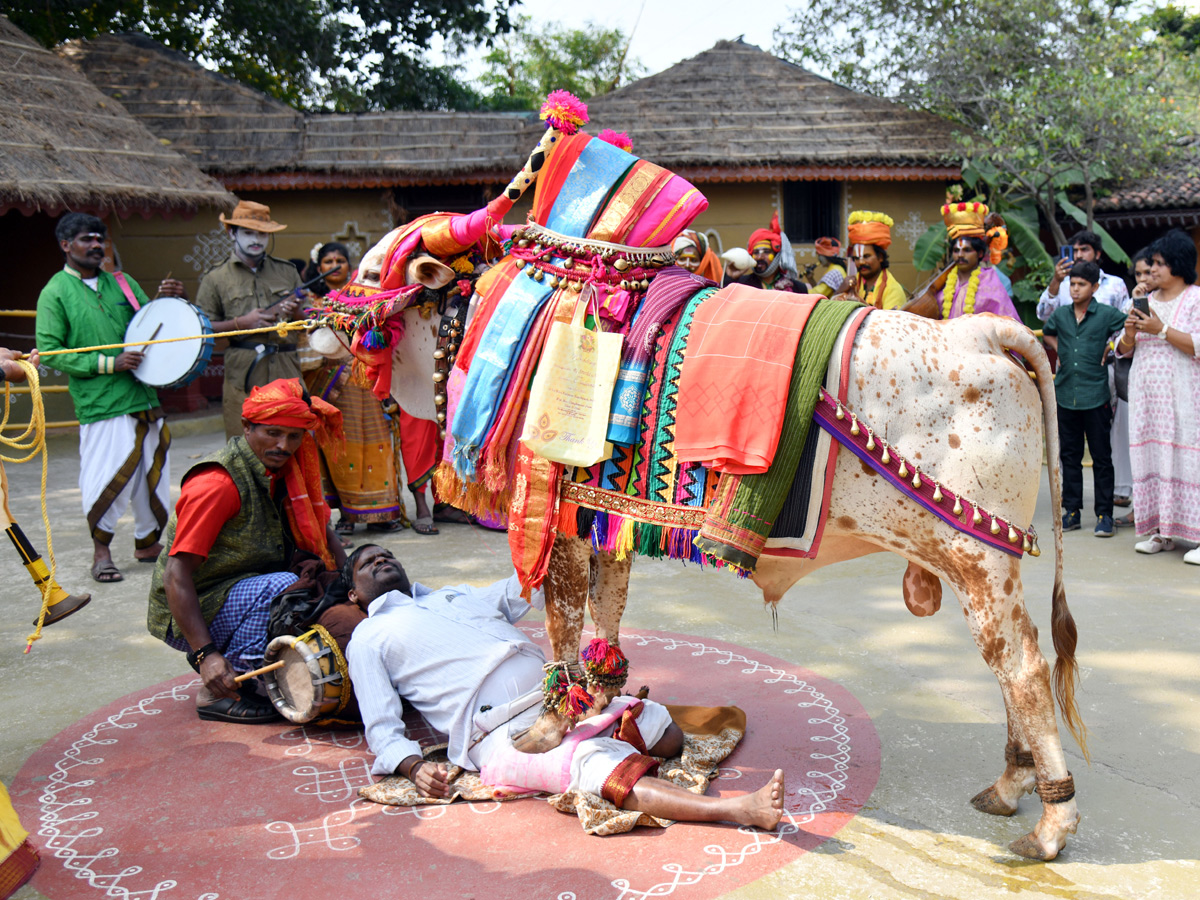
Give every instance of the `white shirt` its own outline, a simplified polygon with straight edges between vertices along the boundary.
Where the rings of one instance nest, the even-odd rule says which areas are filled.
[[[1130,301],[1128,290],[1124,280],[1116,276],[1101,271],[1099,284],[1094,296],[1097,301],[1128,312]],[[1073,301],[1070,296],[1070,278],[1066,277],[1061,283],[1057,294],[1052,298],[1047,289],[1043,290],[1036,308],[1036,314],[1039,320],[1045,322],[1058,307],[1071,305]]]
[[[401,696],[420,712],[433,728],[448,735],[450,762],[470,769],[468,754],[480,690],[488,676],[503,666],[505,675],[525,683],[513,685],[514,697],[539,683],[544,655],[514,624],[533,607],[544,609],[544,592],[533,591],[532,605],[521,598],[517,575],[484,588],[461,586],[433,590],[414,582],[411,597],[395,590],[377,598],[369,606],[367,619],[358,625],[348,651],[349,671],[370,747],[376,758],[371,772],[382,775],[391,774],[405,757],[422,754],[418,743],[405,736]]]

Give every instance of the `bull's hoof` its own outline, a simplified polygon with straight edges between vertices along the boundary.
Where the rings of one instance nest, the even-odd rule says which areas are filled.
[[[1033,831],[1010,843],[1009,847],[1011,851],[1018,855],[1032,860],[1047,861],[1053,860],[1058,854],[1058,849],[1044,844]]]
[[[519,733],[513,737],[513,747],[519,751],[532,754],[548,752],[559,746],[570,727],[570,722],[564,718],[544,714],[528,729]]]
[[[1015,814],[1018,808],[1017,804],[1007,804],[993,785],[980,792],[971,799],[971,805],[979,811],[991,815],[1008,817]]]

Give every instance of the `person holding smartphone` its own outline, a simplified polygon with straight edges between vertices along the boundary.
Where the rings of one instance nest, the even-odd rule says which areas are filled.
[[[1152,294],[1139,298],[1129,313],[1117,349],[1118,355],[1134,357],[1129,380],[1131,462],[1133,470],[1133,496],[1138,534],[1149,536],[1134,546],[1139,553],[1152,554],[1175,550],[1178,542],[1200,543],[1200,400],[1200,288],[1196,284],[1197,251],[1191,237],[1176,229],[1150,244]],[[1184,562],[1200,566],[1200,548],[1192,548],[1184,556]]]
[[[1056,308],[1071,306],[1073,301],[1070,294],[1069,273],[1073,265],[1078,262],[1094,262],[1100,267],[1102,262],[1101,239],[1092,231],[1082,231],[1074,236],[1069,247],[1060,248],[1060,257],[1048,286],[1041,294],[1036,309],[1037,318],[1045,323]],[[1095,294],[1096,301],[1125,311],[1128,307],[1129,292],[1123,279],[1104,272],[1101,266],[1099,286]]]

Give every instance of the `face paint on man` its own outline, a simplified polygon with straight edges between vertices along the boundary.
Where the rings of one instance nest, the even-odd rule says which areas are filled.
[[[952,256],[956,266],[963,272],[969,272],[979,265],[979,254],[970,241],[964,238],[959,238],[954,245]]]
[[[851,253],[858,276],[870,284],[878,276],[882,269],[882,261],[876,253],[874,246],[869,244],[854,244]]]
[[[698,270],[701,261],[701,257],[698,249],[693,246],[688,246],[676,252],[676,264],[688,271],[694,273]]]
[[[754,245],[751,254],[755,261],[755,272],[761,274],[767,270],[775,259],[776,253],[769,242],[763,241]]]
[[[265,254],[269,238],[268,234],[236,226],[233,236],[238,255],[247,260],[254,261],[260,260]]]

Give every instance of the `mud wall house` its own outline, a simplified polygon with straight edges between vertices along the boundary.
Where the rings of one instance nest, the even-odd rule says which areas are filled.
[[[0,14],[0,88],[6,101],[0,105],[0,243],[6,251],[5,296],[0,306],[26,315],[0,315],[0,345],[27,351],[32,347],[35,321],[31,316],[43,285],[64,263],[53,234],[56,219],[69,209],[90,212],[105,219],[120,251],[122,234],[135,222],[137,229],[149,233],[232,207],[235,198],[194,164],[164,144],[114,100],[91,85],[81,73],[55,53],[46,51]],[[75,418],[70,398],[61,392],[45,395],[48,421],[69,421]],[[151,294],[166,268],[126,265],[127,269]],[[43,386],[65,385],[66,377],[53,375],[53,362],[47,358]],[[13,421],[28,421],[28,401],[14,411]]]

